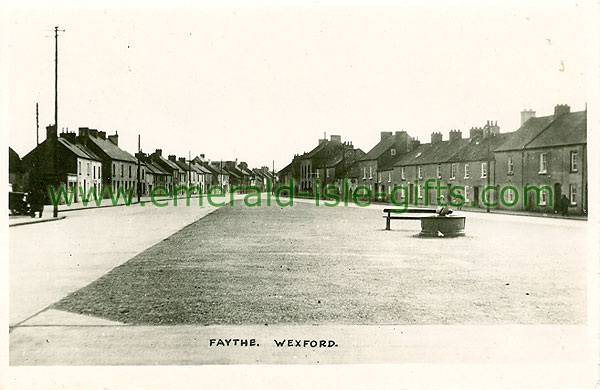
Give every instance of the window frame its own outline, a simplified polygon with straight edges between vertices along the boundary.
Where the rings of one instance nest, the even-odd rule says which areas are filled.
[[[547,152],[540,152],[539,157],[539,169],[538,174],[546,174],[548,173],[548,169]]]

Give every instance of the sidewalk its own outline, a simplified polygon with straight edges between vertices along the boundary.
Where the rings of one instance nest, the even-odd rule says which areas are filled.
[[[124,206],[126,205],[123,199],[120,199],[115,203],[112,199],[108,198],[106,199],[102,199],[100,205],[96,205],[96,203],[91,201],[86,205],[80,202],[73,203],[70,205],[62,204],[58,206],[58,210],[59,214],[57,218],[53,217],[53,205],[45,205],[43,213],[40,219],[36,213],[35,219],[28,215],[9,215],[9,227],[33,224],[60,220],[66,217],[63,213],[67,212],[90,209],[89,210],[102,208]],[[151,204],[151,197],[145,196],[140,198],[140,203],[138,203],[136,196],[128,206],[140,207],[144,204]],[[161,197],[156,200],[160,202],[173,200],[173,197]],[[191,195],[190,199],[197,199],[198,195]],[[186,199],[179,198],[183,205]]]

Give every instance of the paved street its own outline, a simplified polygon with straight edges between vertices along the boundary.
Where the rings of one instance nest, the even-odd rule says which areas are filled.
[[[365,208],[316,208],[307,201],[300,201],[292,208],[270,208],[224,207],[199,220],[213,209],[193,207],[120,207],[70,212],[66,220],[11,228],[10,355],[12,365],[267,363],[404,363],[408,362],[447,363],[455,361],[503,364],[533,361],[576,365],[586,347],[586,222],[580,221],[467,213],[467,237],[449,239],[418,239],[419,221],[392,221],[392,231],[383,231],[382,205]],[[279,349],[272,344],[275,338],[335,339],[338,346],[330,349]],[[257,338],[262,348],[210,348],[209,338]]]

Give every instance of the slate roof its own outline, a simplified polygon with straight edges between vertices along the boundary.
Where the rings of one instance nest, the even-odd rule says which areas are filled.
[[[393,135],[385,138],[375,145],[362,159],[363,161],[368,160],[373,160],[377,159],[384,153],[396,142],[397,138]]]
[[[100,158],[94,153],[83,145],[77,144],[72,143],[63,137],[58,137],[58,142],[66,148],[77,156],[83,158],[95,160],[100,161]],[[132,155],[133,162],[138,162]]]
[[[190,167],[188,163],[187,162],[183,162],[179,160],[176,160],[175,162],[179,168],[183,170],[184,171],[190,171]]]
[[[182,171],[182,169],[174,162],[161,156],[159,156],[160,161],[164,163],[164,165],[169,166],[171,169],[179,171]]]
[[[496,149],[495,152],[517,150],[521,150],[547,127],[554,119],[554,115],[531,118],[526,122],[515,132],[513,134],[508,140]]]
[[[215,172],[213,173],[220,174],[230,174],[225,169],[220,167],[219,164],[220,163],[211,163],[210,167],[209,168]]]
[[[154,174],[165,175],[169,175],[169,173],[168,173],[158,166],[158,165],[151,161],[146,161],[145,163],[148,170],[149,170]]]
[[[452,157],[469,144],[470,138],[462,138],[462,139],[450,141],[441,141],[433,144],[429,143],[419,145],[418,147],[404,154],[393,166],[402,166],[421,165],[441,163],[449,161]]]
[[[562,115],[551,123],[545,130],[529,143],[526,145],[526,149],[579,144],[583,144],[587,142],[587,124],[586,111],[580,111]]]
[[[357,160],[346,169],[345,171],[341,172],[341,173],[340,177],[351,178],[358,178],[360,173],[359,165],[359,161]]]
[[[514,131],[509,133],[499,133],[493,136],[484,137],[482,136],[478,136],[470,139],[466,146],[461,149],[448,160],[454,162],[459,161],[480,161],[493,159],[493,151],[508,140],[514,135]]]
[[[103,139],[89,134],[89,140],[98,146],[110,159],[115,160],[129,162],[138,163],[134,156],[127,152],[121,149],[111,141],[107,139]]]

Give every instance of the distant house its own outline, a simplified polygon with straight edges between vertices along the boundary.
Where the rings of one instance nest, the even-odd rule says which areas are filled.
[[[25,187],[24,178],[24,168],[18,153],[9,147],[9,192],[15,191],[16,192],[23,192]]]
[[[24,186],[26,190],[30,191],[37,187],[47,188],[54,187],[55,195],[60,187],[64,188],[68,195],[73,197],[73,202],[80,202],[81,191],[92,200],[93,193],[100,198],[103,179],[103,164],[101,158],[88,148],[77,142],[76,134],[68,132],[58,136],[55,126],[48,126],[46,139],[23,157],[23,168],[26,173]],[[47,202],[51,201],[49,195]]]
[[[391,170],[394,162],[398,160],[399,156],[411,150],[413,143],[413,139],[404,131],[393,132],[381,132],[380,141],[360,160],[359,167],[360,172],[359,181],[360,185],[366,186],[369,188],[372,198],[378,197],[377,194],[385,194],[389,192],[388,185],[384,182],[384,178],[379,173]]]
[[[413,149],[394,164],[392,179],[395,185],[401,185],[408,188],[408,195],[410,204],[429,205],[437,203],[437,193],[433,189],[425,195],[425,184],[428,179],[434,180],[431,186],[435,185],[435,181],[440,180],[440,184],[450,188],[455,182],[457,173],[453,171],[449,160],[464,147],[468,144],[469,139],[463,139],[461,130],[450,130],[448,141],[444,141],[440,132],[434,132],[431,136],[431,143],[421,144],[413,143]],[[440,194],[448,197],[449,189]],[[394,196],[401,196],[406,194],[399,192]]]
[[[444,163],[438,171],[436,179],[440,179],[447,184],[457,184],[464,187],[465,200],[470,207],[486,207],[485,203],[492,204],[498,200],[497,191],[491,187],[495,184],[496,165],[494,158],[494,150],[512,137],[514,133],[500,133],[497,122],[488,121],[484,127],[471,128],[468,143]]]
[[[156,149],[156,151],[150,155],[151,162],[167,173],[167,180],[166,187],[172,196],[175,187],[180,185],[181,176],[185,174],[174,161],[175,156],[169,156],[173,159],[167,159],[162,156],[162,149]]]
[[[86,147],[94,153],[101,159],[103,168],[102,177],[102,182],[106,188],[110,186],[116,193],[121,187],[128,193],[131,191],[135,195],[137,191],[137,159],[129,153],[118,147],[118,133],[107,136],[105,132],[85,127],[80,127],[77,142]],[[104,193],[105,198],[109,194],[107,188]]]

